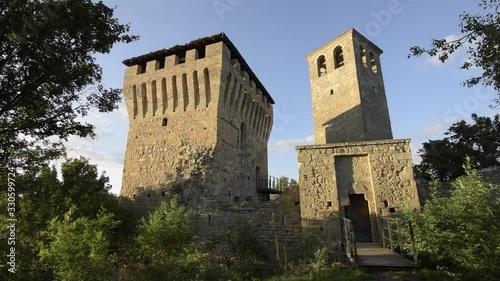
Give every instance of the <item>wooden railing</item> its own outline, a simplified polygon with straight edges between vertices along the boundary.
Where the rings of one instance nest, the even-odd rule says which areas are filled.
[[[340,217],[340,219],[342,230],[342,247],[347,257],[351,262],[351,263],[356,264],[357,262],[357,254],[356,241],[355,234],[352,221],[351,220],[344,217]]]
[[[404,257],[408,254],[412,255],[414,264],[418,266],[418,262],[416,250],[414,237],[413,228],[411,221],[399,218],[389,217],[378,217],[377,220],[378,228],[381,241],[380,241],[383,246],[389,248],[394,252]]]

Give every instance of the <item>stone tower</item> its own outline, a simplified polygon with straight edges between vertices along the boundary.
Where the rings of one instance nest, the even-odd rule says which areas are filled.
[[[215,205],[220,206],[240,205],[245,202],[266,201],[270,196],[260,184],[268,176],[267,159],[267,144],[273,121],[273,99],[253,72],[234,45],[224,33],[209,37],[201,38],[191,42],[128,59],[123,62],[127,67],[124,80],[123,92],[129,118],[129,126],[121,195],[147,210],[156,201],[173,193],[179,194],[183,200],[193,208],[208,209]]]
[[[309,63],[314,126],[316,145],[296,146],[298,158],[301,214],[301,224],[304,229],[310,229],[325,243],[332,241],[340,241],[342,235],[339,217],[345,217],[353,222],[355,235],[358,242],[375,242],[380,241],[377,218],[397,214],[406,206],[419,208],[418,192],[413,178],[412,159],[409,139],[393,139],[379,57],[383,51],[355,30],[351,29],[306,56]]]
[[[383,51],[354,29],[350,29],[306,56],[309,64],[315,138],[317,144],[338,143],[342,142],[392,139],[392,133],[382,74],[379,56]]]

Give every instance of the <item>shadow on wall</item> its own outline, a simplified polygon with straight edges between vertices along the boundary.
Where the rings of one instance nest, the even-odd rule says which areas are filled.
[[[200,243],[207,243],[222,246],[214,253],[224,256],[231,255],[235,244],[226,245],[232,241],[238,244],[254,241],[256,258],[260,261],[259,270],[264,273],[274,272],[282,270],[291,262],[298,259],[313,259],[316,251],[325,246],[333,259],[338,260],[344,260],[342,248],[339,216],[336,214],[325,220],[308,221],[307,225],[302,228],[298,184],[285,189],[278,199],[258,204],[250,204],[246,206],[229,206],[221,204],[212,198],[203,198],[203,182],[200,182],[202,178],[178,179],[170,185],[158,189],[148,188],[138,190],[133,200],[122,198],[122,203],[132,209],[134,214],[130,219],[136,223],[162,201],[167,201],[177,195],[180,203],[195,214],[193,225]],[[196,197],[191,197],[196,193]],[[233,235],[231,239],[227,237]]]
[[[209,188],[213,184],[208,181],[209,178],[201,166],[190,170],[188,173],[180,167],[176,167],[176,174],[166,174],[165,177],[171,183],[157,187],[137,187],[134,193],[127,197],[120,197],[121,203],[133,213],[131,220],[138,222],[144,216],[148,215],[161,201],[168,201],[177,195],[179,202],[190,210],[197,211],[201,211],[213,208],[221,203],[216,201],[214,194],[208,193],[214,188]]]
[[[356,106],[343,113],[336,117],[322,124],[325,129],[325,137],[326,143],[334,143],[355,141],[359,141],[364,140],[365,136],[363,132],[362,115],[361,105],[356,105]],[[340,130],[337,128],[348,128],[348,130]]]

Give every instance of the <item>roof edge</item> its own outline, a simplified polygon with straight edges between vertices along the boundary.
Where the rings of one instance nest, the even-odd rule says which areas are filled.
[[[123,64],[129,67],[135,65],[157,59],[161,59],[168,56],[182,53],[188,50],[208,45],[219,42],[223,42],[226,46],[231,51],[232,57],[237,59],[244,70],[248,72],[249,76],[262,91],[271,104],[275,104],[275,101],[250,67],[236,47],[225,33],[223,32],[210,36],[199,38],[182,45],[175,45],[167,49],[162,49],[139,56],[133,57],[122,61]]]

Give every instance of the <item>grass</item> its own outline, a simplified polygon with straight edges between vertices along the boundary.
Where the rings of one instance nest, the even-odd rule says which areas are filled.
[[[340,265],[336,265],[327,269],[319,270],[314,270],[314,269],[303,272],[285,274],[281,276],[277,276],[264,280],[267,281],[329,281],[333,280],[338,281],[360,281],[369,279],[369,275],[368,275],[360,269],[353,267]]]
[[[445,272],[435,270],[423,269],[418,270],[399,272],[387,272],[383,274],[394,279],[392,280],[411,281],[432,281],[436,280],[443,281],[458,281],[457,277]]]
[[[391,271],[383,273],[365,273],[362,269],[354,267],[334,265],[334,266],[320,271],[314,270],[310,270],[302,272],[289,273],[281,276],[276,276],[263,280],[266,281],[332,281],[330,280],[339,281],[420,281],[433,281],[437,280],[442,281],[458,281],[459,279],[449,274],[443,272],[424,269],[412,271],[403,271],[397,272]]]

